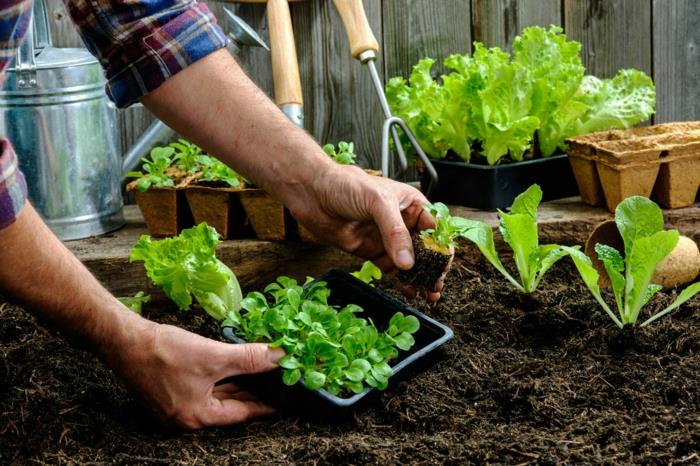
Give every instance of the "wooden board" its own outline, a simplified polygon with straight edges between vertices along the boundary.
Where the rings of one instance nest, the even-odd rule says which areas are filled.
[[[333,268],[356,271],[363,261],[333,248],[294,241],[272,242],[253,240],[233,240],[221,242],[217,252],[218,257],[233,269],[245,291],[269,283],[280,275],[287,275],[302,280],[309,276],[316,276]],[[131,248],[146,230],[138,209],[134,206],[127,206],[124,211],[128,226],[110,234],[82,240],[65,242],[67,246],[97,277],[112,292],[118,296],[132,295],[141,290],[162,299],[162,293],[150,284],[142,264],[128,262]],[[553,243],[573,245],[584,244],[593,228],[599,223],[613,217],[606,209],[590,207],[580,203],[578,197],[542,203],[539,213],[539,231],[541,243]],[[700,205],[688,208],[664,211],[668,228],[675,228],[700,243]],[[451,210],[453,214],[489,223],[497,232],[498,219],[495,212],[488,212],[462,207],[452,206]],[[464,253],[475,260],[480,254],[474,246],[464,244]],[[498,232],[496,238],[498,248],[502,250],[505,246]]]
[[[636,68],[651,75],[652,63],[651,2],[642,0],[564,0],[565,29],[568,37],[582,43],[582,59],[588,73],[603,78],[613,77],[620,68]]]
[[[657,110],[655,121],[660,122],[679,120],[700,120],[700,58],[700,2],[696,0],[653,0],[654,78],[657,91]]]
[[[558,25],[562,24],[561,0],[472,0],[472,20],[474,40],[482,42],[488,47],[498,46],[511,51],[513,40],[526,27],[536,25],[547,27],[551,24]]]

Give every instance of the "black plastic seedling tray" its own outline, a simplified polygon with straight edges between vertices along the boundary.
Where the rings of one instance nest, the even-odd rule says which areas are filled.
[[[542,187],[544,201],[578,195],[578,188],[567,155],[554,155],[550,157],[493,166],[438,160],[431,161],[438,175],[438,180],[430,195],[430,200],[487,210],[503,209],[511,205],[515,197],[535,183]],[[429,181],[425,173],[421,181],[421,188],[425,191]]]
[[[439,355],[438,349],[453,337],[453,330],[434,320],[413,308],[362,282],[351,275],[337,270],[333,270],[315,279],[318,281],[325,281],[331,292],[329,303],[335,305],[357,304],[364,309],[363,317],[371,319],[380,331],[386,329],[392,315],[397,312],[416,316],[420,323],[420,329],[414,334],[415,344],[408,352],[400,351],[397,359],[390,362],[394,374],[388,379],[390,387],[418,372],[436,360]],[[269,403],[308,416],[319,417],[339,417],[365,406],[378,394],[378,390],[368,387],[362,392],[346,398],[342,398],[331,394],[324,390],[312,391],[303,386],[301,382],[291,386],[284,385],[280,369],[266,373],[236,377],[236,383]],[[246,343],[235,335],[232,327],[224,327],[222,332],[225,339],[233,343]]]

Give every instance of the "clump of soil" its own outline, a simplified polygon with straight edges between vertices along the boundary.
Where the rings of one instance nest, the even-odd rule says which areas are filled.
[[[397,272],[396,276],[400,282],[406,285],[412,286],[418,289],[433,290],[438,281],[447,268],[452,258],[452,253],[444,248],[440,248],[432,242],[426,242],[422,236],[418,235],[413,237],[413,244],[415,260],[414,267],[407,271],[401,270]]]
[[[513,289],[490,265],[456,258],[439,304],[416,300],[410,303],[453,328],[456,337],[445,347],[443,359],[425,372],[386,391],[372,407],[334,424],[291,416],[285,413],[244,425],[186,433],[165,429],[151,421],[139,404],[98,360],[70,345],[16,306],[0,306],[0,463],[234,464],[535,464],[698,464],[700,457],[700,299],[696,297],[647,328],[619,331],[586,291],[569,260],[556,264],[533,296],[524,296]],[[143,312],[150,319],[179,325],[206,336],[217,336],[217,328],[204,314],[184,313],[152,303]],[[649,312],[660,309],[671,300],[675,292],[661,292],[648,305]]]

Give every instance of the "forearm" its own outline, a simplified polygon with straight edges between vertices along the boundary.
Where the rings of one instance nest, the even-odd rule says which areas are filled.
[[[240,67],[225,50],[220,50],[200,60],[176,75],[141,100],[159,118],[178,132],[202,147],[251,179],[267,191],[288,204],[303,202],[304,193],[312,186],[314,177],[321,176],[326,171],[334,168],[330,160],[309,135],[291,123],[260,89],[248,78]]]
[[[80,262],[51,232],[30,204],[26,204],[12,225],[0,231],[0,245],[3,260],[0,269],[0,281],[3,293],[37,315],[40,320],[49,321],[81,344],[109,359],[109,354],[124,342],[143,337],[139,332],[148,332],[152,324],[127,310],[102,286]]]

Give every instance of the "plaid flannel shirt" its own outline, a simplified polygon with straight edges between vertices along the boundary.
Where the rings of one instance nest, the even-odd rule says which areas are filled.
[[[205,4],[194,0],[146,0],[139,2],[119,0],[64,0],[88,50],[97,57],[104,69],[107,80],[106,93],[120,108],[128,106],[192,63],[227,45],[227,38]],[[0,139],[0,228],[4,228],[15,220],[26,199],[26,187],[23,176],[17,167],[17,160],[9,141]],[[30,16],[32,0],[1,0],[0,5],[0,76],[4,72],[26,32]]]

